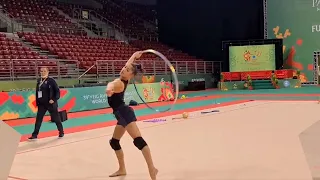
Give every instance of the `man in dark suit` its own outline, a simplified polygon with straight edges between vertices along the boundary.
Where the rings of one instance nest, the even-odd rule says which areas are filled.
[[[53,78],[49,77],[49,71],[47,67],[42,67],[40,70],[41,78],[37,80],[36,93],[36,102],[38,109],[37,115],[36,118],[35,127],[34,131],[29,139],[31,140],[36,139],[39,133],[43,119],[44,116],[47,111],[49,112],[51,117],[51,121],[55,122],[58,130],[59,132],[59,138],[62,138],[64,135],[63,125],[62,125],[58,110],[58,102],[57,102],[60,97],[60,91],[58,86],[56,82]]]

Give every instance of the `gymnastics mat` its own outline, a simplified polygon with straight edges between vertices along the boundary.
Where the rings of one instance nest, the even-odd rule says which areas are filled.
[[[9,175],[14,159],[15,156],[18,148],[21,136],[20,134],[8,125],[2,121],[0,121],[0,170],[0,179],[3,180],[7,179]]]
[[[320,121],[317,121],[317,122],[313,124],[302,132],[299,136],[303,150],[313,178],[313,180],[320,180],[320,147],[319,143],[320,129]]]

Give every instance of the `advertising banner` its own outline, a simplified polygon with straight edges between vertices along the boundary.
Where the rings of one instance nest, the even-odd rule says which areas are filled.
[[[105,92],[106,86],[98,86],[96,87],[70,88],[60,89],[61,97],[58,102],[59,108],[67,111],[68,112],[74,112],[90,110],[100,109],[109,107],[106,93]],[[16,92],[0,92],[0,120],[18,119],[19,118],[35,117],[37,110],[35,92],[33,91],[18,91]],[[155,83],[137,84],[137,89],[140,95],[144,100],[146,102],[150,102],[165,101],[173,97],[171,86],[170,82],[163,82],[159,83]],[[127,104],[132,100],[133,100],[139,103],[142,103],[133,85],[131,83],[127,88],[124,99]]]
[[[320,43],[320,21],[319,17],[320,13],[320,0],[267,0],[267,30],[269,39],[283,39],[284,69],[291,69],[300,70],[301,72],[300,78],[302,82],[313,82],[314,58],[314,52],[319,51]]]

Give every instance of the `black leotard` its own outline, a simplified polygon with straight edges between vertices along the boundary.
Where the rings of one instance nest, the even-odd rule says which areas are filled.
[[[120,107],[124,105],[125,105],[124,98],[125,91],[127,87],[128,83],[128,81],[122,80],[121,80],[124,84],[124,89],[123,91],[119,93],[115,93],[110,97],[108,97],[108,101],[109,105],[113,110],[114,111],[118,109]]]

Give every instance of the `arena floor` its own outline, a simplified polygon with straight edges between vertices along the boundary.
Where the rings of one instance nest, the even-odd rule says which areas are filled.
[[[302,133],[320,120],[316,114],[320,107],[316,100],[320,96],[316,94],[308,95],[299,99],[294,99],[298,95],[269,96],[273,100],[268,100],[266,95],[260,95],[240,97],[219,98],[203,97],[212,103],[207,105],[204,100],[196,99],[195,103],[178,103],[175,112],[170,114],[166,113],[158,115],[139,115],[140,120],[159,118],[167,120],[155,123],[139,121],[138,124],[144,137],[150,146],[155,164],[159,170],[158,179],[163,180],[274,180],[310,180],[317,177],[320,165],[319,156],[320,152],[311,152],[305,149],[319,149],[319,145],[315,143],[316,137],[311,133]],[[134,146],[130,137],[126,134],[121,142],[124,150],[128,176],[124,177],[109,178],[108,175],[117,170],[117,163],[115,155],[108,143],[114,128],[110,123],[107,127],[94,128],[68,134],[62,140],[55,137],[48,137],[32,142],[21,142],[12,167],[10,180],[103,180],[107,179],[124,180],[149,180],[147,168],[142,155]],[[182,111],[188,111],[190,115],[189,119],[171,119],[180,116]],[[200,112],[212,110],[212,109],[221,111],[216,113],[202,115]],[[308,134],[309,140],[302,141],[301,134]],[[87,120],[95,118],[88,116]],[[186,107],[179,109],[182,104]],[[72,123],[73,119],[66,122]],[[320,130],[320,124],[316,129]],[[18,127],[18,131],[24,131]],[[192,104],[187,107],[185,104]]]

